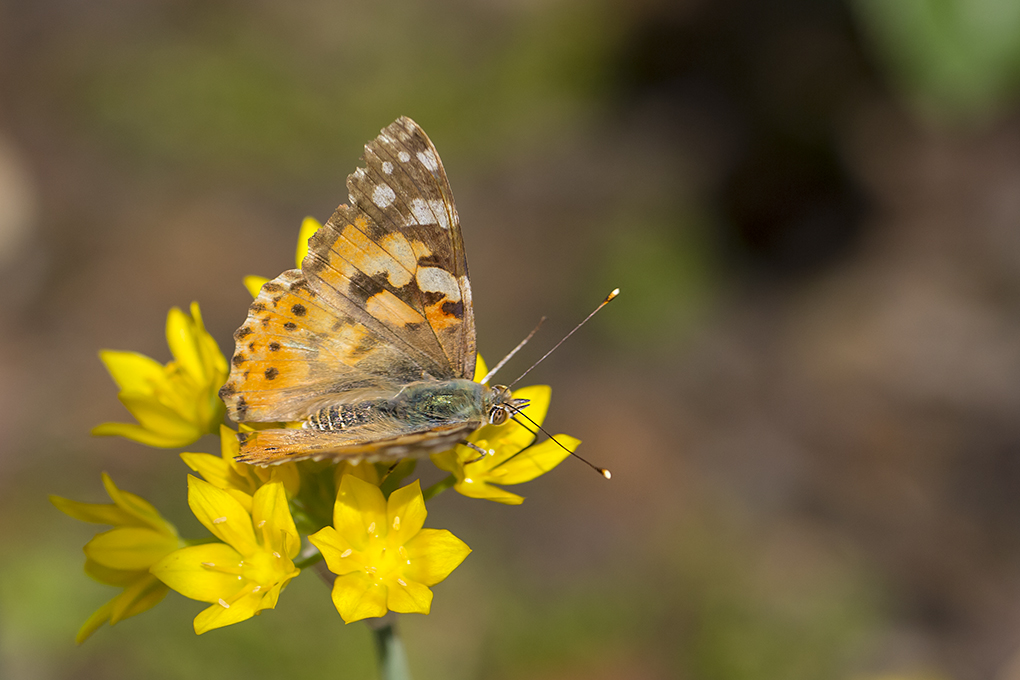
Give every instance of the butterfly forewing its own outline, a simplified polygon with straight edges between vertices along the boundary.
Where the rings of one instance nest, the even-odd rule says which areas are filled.
[[[475,361],[475,335],[469,282],[459,223],[449,184],[435,148],[421,129],[410,119],[400,118],[366,146],[365,165],[348,178],[350,206],[341,205],[327,223],[312,237],[301,270],[289,270],[265,285],[250,308],[246,323],[235,333],[236,347],[229,378],[221,393],[233,420],[257,422],[302,420],[325,405],[398,392],[402,386],[415,381],[472,377]],[[287,442],[289,460],[317,434],[298,435],[298,431],[269,430],[262,441]],[[369,446],[366,433],[356,442],[326,437],[304,458],[341,448]],[[253,437],[246,453],[266,453]],[[394,431],[389,438],[410,436],[407,432]],[[281,462],[281,453],[268,462]]]
[[[473,376],[475,357],[475,335],[470,285],[459,220],[448,180],[437,151],[420,127],[407,118],[401,118],[383,130],[380,135],[366,146],[364,158],[367,165],[350,176],[347,182],[352,206],[363,212],[384,231],[379,244],[401,254],[408,261],[413,253],[415,267],[413,282],[394,291],[398,297],[426,318],[428,327],[441,348],[446,361],[453,369],[451,377],[469,377]]]

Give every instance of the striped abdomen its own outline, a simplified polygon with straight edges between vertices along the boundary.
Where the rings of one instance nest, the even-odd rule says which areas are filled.
[[[304,428],[324,431],[338,431],[365,424],[372,420],[373,414],[377,414],[380,399],[366,402],[334,405],[323,408],[309,416],[304,424]]]

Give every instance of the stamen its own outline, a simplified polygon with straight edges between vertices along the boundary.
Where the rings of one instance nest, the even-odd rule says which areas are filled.
[[[273,553],[274,557],[279,558],[277,559],[281,558],[281,554],[279,552],[273,551]]]
[[[373,522],[368,526],[367,530],[370,534],[374,533],[376,529],[376,524],[377,523]]]
[[[255,585],[253,589],[252,588],[252,593],[256,593],[260,591],[261,589],[261,585]]]
[[[347,549],[341,553],[340,557],[342,558],[346,558],[350,556],[353,552],[353,550],[349,548]]]
[[[208,568],[212,568],[216,566],[215,563],[211,562],[202,562],[201,565]]]
[[[403,547],[402,545],[398,547],[398,552],[401,557],[407,560],[408,556],[408,555],[407,551],[404,546]]]
[[[266,524],[266,520],[263,520],[259,522],[256,528],[261,528]]]
[[[399,585],[406,587],[407,585],[407,583],[400,578],[397,578],[396,580]]]
[[[393,529],[395,530],[399,530],[400,524],[400,518],[399,516],[395,516],[393,522]]]
[[[227,609],[229,609],[230,605],[224,599],[220,598],[218,602],[221,606]]]
[[[214,524],[219,524],[227,521],[227,517],[223,516],[223,517],[214,518],[213,521]]]

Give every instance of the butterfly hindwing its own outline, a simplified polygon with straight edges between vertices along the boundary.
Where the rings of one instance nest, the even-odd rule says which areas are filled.
[[[306,429],[277,429],[248,432],[240,434],[240,454],[236,460],[254,465],[274,465],[303,459],[340,458],[373,462],[379,460],[398,459],[414,454],[421,454],[445,450],[464,440],[480,423],[473,422],[451,424],[423,431],[377,436],[354,435],[346,432],[325,432]]]

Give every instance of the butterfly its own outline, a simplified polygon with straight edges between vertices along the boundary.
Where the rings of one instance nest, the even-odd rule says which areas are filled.
[[[501,424],[528,403],[513,397],[507,387],[472,382],[476,361],[476,340],[471,291],[459,220],[446,173],[434,145],[416,122],[402,116],[365,146],[364,165],[348,177],[349,204],[342,204],[309,241],[309,251],[298,269],[286,271],[262,286],[235,338],[230,376],[219,394],[234,422],[302,422],[302,428],[273,428],[240,433],[239,461],[264,466],[305,459],[390,460],[449,449],[486,423]]]

